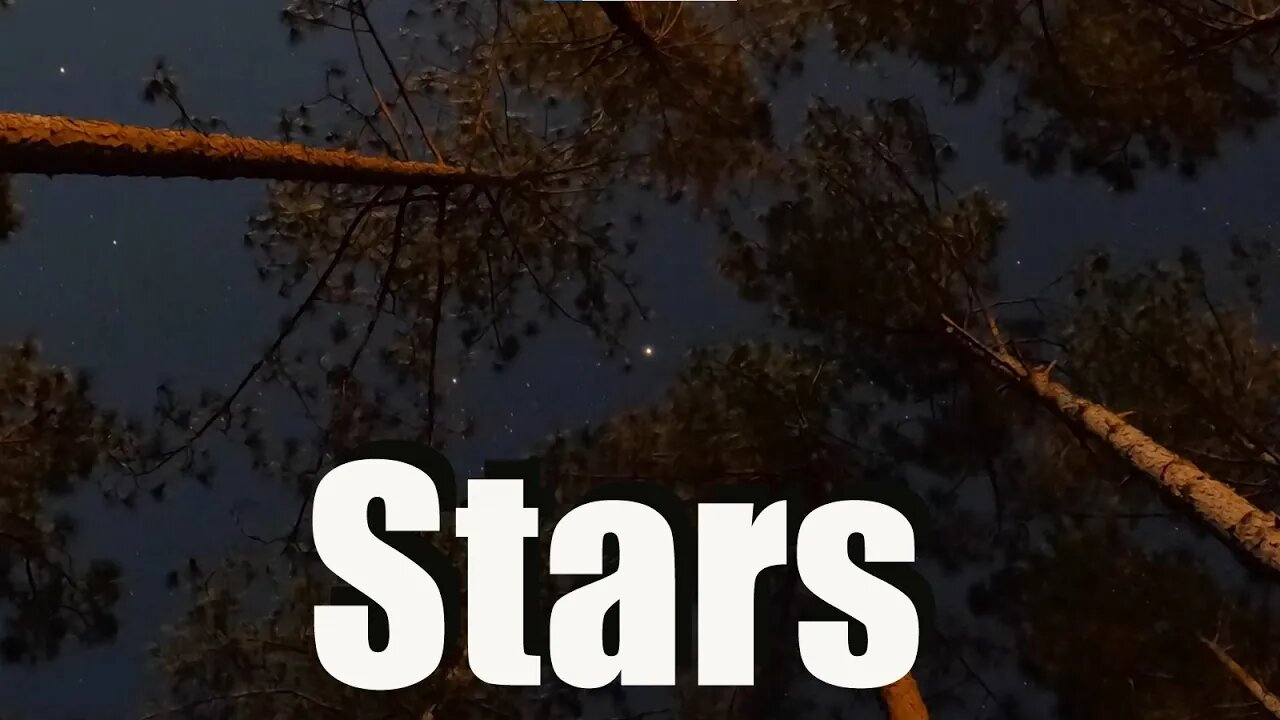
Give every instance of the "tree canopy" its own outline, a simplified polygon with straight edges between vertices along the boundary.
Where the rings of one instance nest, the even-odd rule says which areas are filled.
[[[1280,354],[1269,318],[1274,247],[1255,233],[1207,239],[1225,250],[1213,256],[1170,242],[1136,261],[1080,237],[1080,262],[1053,268],[1058,279],[1032,296],[1009,295],[1005,255],[1019,210],[983,186],[957,190],[968,156],[938,129],[939,113],[992,111],[991,148],[1026,178],[1071,173],[1128,192],[1174,168],[1190,183],[1237,138],[1264,137],[1275,109],[1278,9],[1257,3],[1062,0],[1056,3],[738,1],[734,4],[295,0],[279,16],[291,42],[340,39],[347,61],[315,69],[320,92],[282,100],[277,140],[236,136],[163,59],[150,70],[141,93],[174,125],[169,131],[59,117],[0,114],[0,173],[253,177],[269,181],[242,238],[256,276],[289,305],[277,329],[215,389],[158,381],[152,417],[128,423],[100,407],[88,379],[47,364],[30,343],[0,349],[0,652],[7,662],[55,666],[70,641],[109,643],[130,576],[79,544],[65,497],[87,486],[160,517],[172,483],[210,480],[244,453],[253,481],[287,496],[275,533],[240,533],[238,546],[172,570],[165,585],[184,607],[155,637],[145,717],[233,718],[676,717],[933,717],[1198,718],[1266,708],[1240,675],[1279,688],[1269,545],[1276,532]],[[467,375],[518,371],[524,358],[577,333],[622,374],[631,368],[666,266],[643,259],[677,218],[715,261],[705,282],[729,284],[743,306],[770,312],[773,323],[728,343],[698,340],[668,385],[585,427],[545,427],[545,440],[526,449],[554,494],[548,524],[604,482],[645,481],[693,502],[745,485],[813,503],[850,483],[906,488],[930,511],[919,559],[939,601],[929,614],[940,640],[896,691],[839,693],[803,679],[789,636],[758,639],[759,683],[748,691],[697,687],[689,676],[658,700],[617,688],[588,694],[552,683],[530,692],[481,684],[458,652],[428,682],[394,693],[363,693],[329,678],[314,656],[310,611],[337,583],[317,561],[309,532],[310,494],[339,456],[373,439],[400,438],[449,449],[498,434],[495,421],[468,413]],[[831,89],[865,64],[919,64],[940,82],[946,107],[909,93],[867,98]],[[762,578],[765,611],[780,625],[815,608],[791,575]],[[28,242],[9,174],[0,174],[0,238]],[[459,573],[466,547],[431,537]]]

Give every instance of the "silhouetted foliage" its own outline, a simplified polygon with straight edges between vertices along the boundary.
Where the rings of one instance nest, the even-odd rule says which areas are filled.
[[[31,343],[0,349],[0,541],[0,610],[5,618],[0,654],[5,662],[30,662],[54,658],[69,639],[92,645],[113,639],[117,629],[114,609],[119,593],[120,570],[114,561],[103,559],[76,562],[81,550],[75,547],[76,520],[56,506],[53,499],[67,495],[86,482],[99,464],[107,460],[113,446],[110,417],[100,414],[88,398],[88,379],[41,364],[36,347]]]
[[[1225,590],[1186,554],[1147,551],[1134,547],[1122,532],[1112,531],[1064,532],[1052,541],[1052,550],[1027,558],[1003,571],[986,593],[994,611],[1011,618],[1022,658],[1034,675],[1058,690],[1061,713],[1068,717],[1095,717],[1114,714],[1138,718],[1193,718],[1214,714],[1216,708],[1252,706],[1251,698],[1203,645],[1200,638],[1216,639],[1231,647],[1233,656],[1272,688],[1280,678],[1275,662],[1265,599],[1251,592]]]
[[[11,176],[0,174],[0,242],[7,240],[22,227],[22,210],[13,197],[13,182]]]
[[[585,3],[442,1],[372,9],[360,0],[295,0],[280,15],[293,42],[323,31],[350,37],[352,62],[323,70],[323,93],[300,93],[277,117],[281,138],[488,172],[512,183],[437,189],[272,183],[244,238],[261,278],[294,304],[275,337],[228,378],[230,393],[161,386],[154,423],[136,432],[98,413],[70,375],[38,365],[30,348],[12,349],[0,375],[0,434],[0,497],[0,533],[18,540],[2,548],[7,659],[28,662],[53,656],[68,637],[94,643],[112,638],[119,572],[106,561],[72,568],[74,525],[52,503],[109,458],[120,469],[116,495],[162,494],[169,464],[204,482],[214,474],[213,436],[242,444],[257,474],[282,480],[300,503],[286,526],[221,564],[195,560],[168,580],[191,604],[158,645],[157,717],[360,717],[583,716],[583,694],[552,684],[525,692],[479,684],[459,654],[425,684],[393,693],[361,693],[328,677],[314,657],[310,610],[333,586],[310,547],[308,502],[317,480],[341,452],[378,437],[407,437],[439,447],[476,433],[475,420],[452,410],[453,377],[479,365],[507,369],[552,320],[579,327],[624,364],[630,323],[647,317],[643,292],[627,263],[649,231],[642,204],[657,197],[715,224],[723,244],[720,268],[747,302],[770,304],[788,335],[696,351],[663,400],[579,432],[559,432],[541,447],[558,514],[601,483],[637,478],[701,500],[726,483],[819,497],[851,479],[907,484],[927,497],[938,524],[920,543],[921,562],[950,594],[938,617],[944,648],[920,663],[921,682],[938,716],[1038,717],[1008,685],[1030,678],[1056,697],[1062,717],[1222,718],[1224,706],[1248,700],[1199,638],[1219,638],[1262,679],[1279,686],[1265,583],[1187,527],[1187,513],[1130,478],[1131,468],[950,347],[942,316],[1033,367],[1051,366],[1079,394],[1103,404],[1268,510],[1277,507],[1275,412],[1280,356],[1258,321],[1269,309],[1263,270],[1275,252],[1263,243],[1233,241],[1230,278],[1190,251],[1163,262],[1122,267],[1100,254],[1036,298],[1003,297],[995,268],[1007,212],[985,189],[955,192],[947,181],[954,148],[931,127],[924,103],[910,98],[873,98],[856,112],[823,100],[809,105],[799,143],[775,137],[774,114],[810,68],[895,59],[928,66],[957,103],[975,103],[998,91],[1006,101],[993,142],[1035,176],[1069,168],[1133,190],[1143,167],[1177,167],[1190,177],[1233,136],[1248,137],[1274,115],[1276,8],[1207,2],[891,2]],[[691,718],[802,716],[824,709],[778,641],[757,654],[770,677],[742,697],[682,678],[671,714]],[[192,115],[172,69],[161,59],[144,81],[143,100],[177,108],[176,124],[208,133],[222,126],[215,116]],[[761,582],[781,625],[809,609],[782,577]],[[7,176],[0,176],[0,238],[19,227]],[[466,555],[447,530],[434,538],[459,570]],[[623,718],[635,714],[623,692],[607,705]],[[997,689],[984,678],[985,670],[1016,679]]]

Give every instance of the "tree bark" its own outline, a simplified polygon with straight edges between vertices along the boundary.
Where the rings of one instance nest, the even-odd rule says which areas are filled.
[[[616,30],[626,37],[648,57],[660,66],[665,67],[666,61],[658,45],[657,39],[645,28],[631,2],[597,2],[597,4]]]
[[[917,685],[912,675],[909,673],[901,679],[881,689],[881,698],[887,710],[889,720],[928,720],[928,710],[921,696]]]
[[[947,318],[946,332],[969,355],[985,361],[1058,415],[1076,430],[1105,444],[1133,468],[1153,480],[1160,489],[1187,504],[1197,516],[1229,542],[1273,570],[1280,571],[1280,519],[1274,513],[1262,510],[1188,460],[1169,450],[1107,408],[1075,395],[1066,387],[1052,380],[1048,370],[1032,370],[1003,350],[988,347]]]
[[[157,129],[64,117],[0,113],[0,173],[77,174],[108,176],[188,177],[216,180],[247,178],[372,185],[427,186],[470,184],[500,185],[512,182],[516,178],[479,174],[445,164],[400,160],[339,150],[309,147],[298,144],[167,129]]]
[[[1201,637],[1202,641],[1234,677],[1238,681],[1247,689],[1254,698],[1276,718],[1280,718],[1280,698],[1273,694],[1246,670],[1232,659],[1217,643]]]
[[[598,2],[597,4],[617,30],[639,45],[650,47],[656,46],[655,41],[644,28],[633,8],[629,2]]]

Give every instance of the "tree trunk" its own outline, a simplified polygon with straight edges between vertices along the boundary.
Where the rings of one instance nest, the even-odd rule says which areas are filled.
[[[1280,570],[1280,520],[1274,513],[1262,510],[1188,460],[1172,452],[1107,408],[1075,395],[1066,387],[1052,380],[1047,370],[1030,370],[1004,350],[989,348],[947,318],[946,331],[968,354],[988,363],[1061,417],[1073,428],[1106,444],[1134,469],[1149,477],[1164,491],[1189,505],[1194,513],[1231,543],[1273,570]]]
[[[658,46],[657,41],[644,26],[631,3],[627,2],[600,2],[596,3],[618,32],[625,36],[647,56],[661,65],[665,65],[665,60]]]
[[[0,113],[0,173],[73,174],[112,176],[191,177],[212,180],[248,178],[373,185],[430,186],[468,184],[505,184],[515,178],[477,174],[456,167],[435,163],[396,160],[333,149],[313,148],[296,144],[178,130],[158,129],[63,117]]]
[[[1250,693],[1260,703],[1276,718],[1280,718],[1280,698],[1273,694],[1246,670],[1232,659],[1218,644],[1205,638],[1201,638],[1202,642],[1209,648],[1226,668]]]
[[[891,685],[881,688],[881,698],[887,710],[889,720],[928,720],[928,711],[921,696],[917,685],[912,675],[908,674]]]

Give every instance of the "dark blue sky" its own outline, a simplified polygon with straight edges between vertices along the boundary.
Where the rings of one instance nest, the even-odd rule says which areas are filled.
[[[259,210],[262,183],[21,177],[17,189],[27,217],[25,229],[0,251],[0,343],[37,336],[49,361],[93,371],[101,405],[142,412],[149,409],[157,383],[170,378],[180,387],[233,384],[276,332],[276,319],[293,308],[256,279],[254,258],[241,242],[247,216]],[[271,0],[227,0],[209,5],[150,0],[115,3],[80,0],[20,0],[0,16],[0,109],[163,125],[171,115],[140,100],[141,81],[161,54],[177,69],[194,112],[220,114],[237,133],[271,137],[278,108],[317,96],[327,60],[347,57],[346,37],[290,45]],[[1009,296],[1036,289],[1096,246],[1111,246],[1126,256],[1172,255],[1181,244],[1194,244],[1213,256],[1233,230],[1264,230],[1280,220],[1275,194],[1280,142],[1272,125],[1254,145],[1231,142],[1195,183],[1149,171],[1140,178],[1140,192],[1118,197],[1093,178],[1030,179],[1022,168],[1004,165],[998,153],[1000,86],[993,82],[976,105],[947,107],[929,72],[889,60],[881,67],[856,69],[821,61],[773,100],[783,135],[793,133],[811,94],[849,105],[872,96],[918,95],[931,108],[931,126],[954,142],[960,154],[952,186],[983,185],[1009,204],[1011,223],[1000,262]],[[453,401],[479,417],[480,436],[450,450],[459,472],[472,472],[484,458],[519,454],[557,428],[574,427],[656,399],[675,376],[688,347],[770,332],[764,309],[743,304],[715,271],[714,229],[680,209],[657,209],[638,262],[645,300],[658,310],[652,321],[632,329],[630,347],[654,346],[655,354],[626,375],[602,359],[599,346],[564,322],[528,345],[512,369],[499,375],[480,368],[461,377]],[[134,512],[104,508],[92,493],[72,501],[86,522],[82,543],[98,553],[123,559],[131,593],[122,607],[122,636],[110,646],[89,651],[69,650],[59,660],[30,669],[0,665],[0,707],[30,718],[130,718],[145,687],[148,645],[181,605],[163,587],[164,574],[190,556],[217,558],[241,540],[231,512],[250,497],[272,508],[275,501],[233,459],[213,490],[182,486],[163,505]]]

